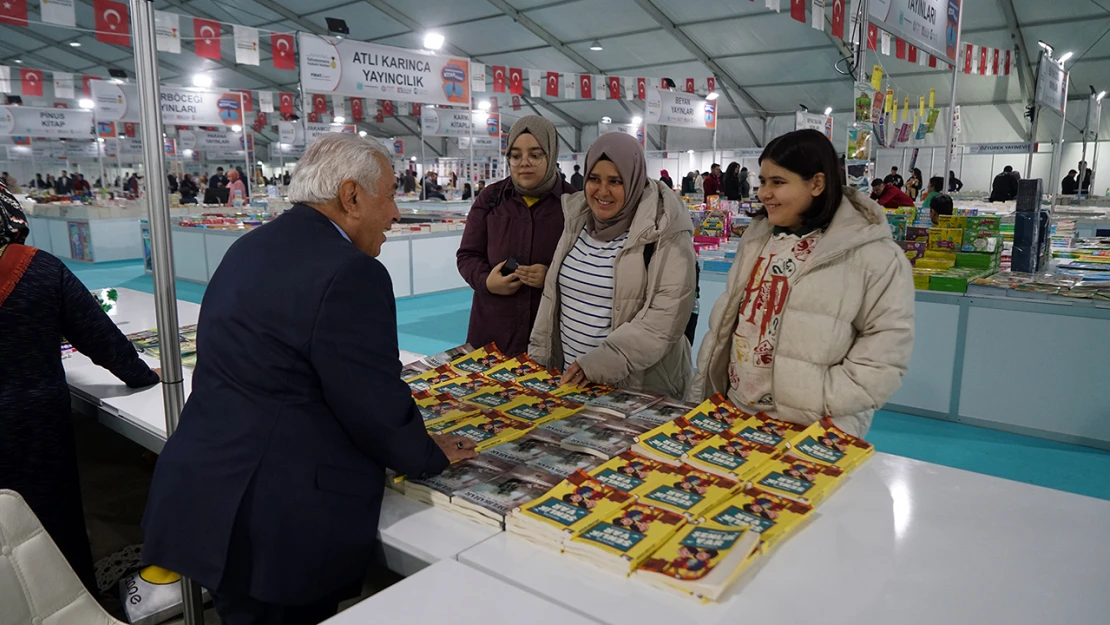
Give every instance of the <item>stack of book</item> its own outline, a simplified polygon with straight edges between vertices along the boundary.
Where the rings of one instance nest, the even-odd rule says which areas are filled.
[[[537,544],[560,551],[565,543],[585,530],[602,518],[607,518],[633,499],[629,495],[603,484],[582,471],[576,471],[544,495],[516,509],[506,520],[507,531]]]

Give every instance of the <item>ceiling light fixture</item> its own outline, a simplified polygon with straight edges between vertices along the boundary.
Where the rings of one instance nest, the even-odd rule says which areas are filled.
[[[367,136],[367,132],[364,130],[360,130],[358,133],[360,137],[365,137]]]
[[[832,115],[833,109],[831,106],[825,109],[825,115],[828,116]]]
[[[341,115],[337,116],[336,115],[333,119],[334,122],[341,124],[345,122],[345,117]]]
[[[694,154],[694,150],[692,149],[690,149],[686,152],[689,154]]]
[[[440,33],[434,32],[430,32],[425,34],[423,41],[423,48],[431,50],[437,50],[441,49],[445,41],[444,36]]]
[[[96,141],[99,143],[104,143],[104,138],[102,137],[98,137]]]
[[[719,97],[718,93],[714,91],[707,94],[706,99],[711,101],[715,100]]]
[[[94,101],[88,98],[84,98],[79,101],[79,108],[86,110],[92,110],[94,107]]]
[[[482,111],[489,111],[491,107],[491,104],[489,100],[482,100],[478,102],[478,108]]]
[[[632,120],[632,124],[635,126],[640,126],[643,122],[643,118],[640,116],[634,116]]]
[[[607,116],[603,116],[600,121],[604,124],[610,124],[613,122],[612,121],[611,117]]]
[[[1101,101],[1105,96],[1107,92],[1104,90],[1097,95],[1096,100],[1097,101]]]
[[[15,58],[14,63],[18,64],[22,64],[24,62],[20,59],[16,59]]]
[[[79,42],[75,41],[69,43],[69,46],[74,48],[81,47],[82,44]]]
[[[186,149],[183,151],[183,155],[187,157],[191,157],[193,154],[193,150],[191,149]]]
[[[241,132],[243,127],[237,124],[232,126],[231,128],[233,132]]]
[[[594,40],[590,45],[590,51],[602,51],[603,48],[599,40]]]
[[[197,74],[193,76],[192,81],[193,86],[196,87],[206,88],[212,86],[212,79],[210,76],[203,74]]]
[[[1060,57],[1059,62],[1062,65],[1073,56],[1073,52],[1069,51]]]

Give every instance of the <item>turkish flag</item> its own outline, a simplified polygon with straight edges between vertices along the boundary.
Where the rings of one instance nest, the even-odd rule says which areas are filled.
[[[384,116],[394,116],[395,113],[394,108],[394,104],[392,100],[386,100],[381,102],[381,108]]]
[[[271,49],[273,62],[275,69],[288,70],[292,70],[296,69],[294,54],[294,39],[292,34],[285,34],[271,33]]]
[[[987,63],[987,49],[984,47],[980,47],[979,66],[979,75],[986,75]]]
[[[593,99],[592,88],[592,77],[588,74],[583,74],[579,76],[580,94],[581,98],[586,99]]]
[[[43,97],[43,75],[41,70],[35,69],[20,69],[20,74],[23,96],[39,97]]]
[[[877,48],[878,30],[876,26],[872,24],[867,24],[867,49],[874,52]]]
[[[511,94],[518,95],[523,95],[523,81],[522,70],[519,68],[509,68],[509,90]]]
[[[615,100],[621,99],[621,90],[620,77],[613,76],[608,78],[609,94],[609,98]]]
[[[929,68],[936,68],[937,66],[937,60],[935,56],[930,55],[928,63]]]
[[[910,46],[908,50],[908,61],[911,63],[916,63],[918,60],[918,49],[914,46]]]
[[[708,92],[711,93],[715,92],[715,78],[711,76],[707,78],[707,84]]]
[[[135,138],[137,131],[136,123],[132,122],[124,122],[124,134],[129,138]]]
[[[307,118],[309,123],[319,123],[319,115],[315,112],[309,112]],[[380,117],[380,111],[379,114]]]
[[[422,103],[412,103],[410,109],[411,115],[415,117],[420,117],[422,112]]]
[[[243,101],[243,112],[246,113],[253,112],[253,99],[252,94],[250,90],[234,90],[243,95],[242,103]]]
[[[382,111],[380,108],[376,111],[375,118],[375,122],[380,124],[385,122],[384,121],[384,116]]]
[[[686,78],[685,91],[688,93],[693,93],[696,91],[695,82],[694,78]]]
[[[549,97],[559,97],[559,72],[547,72],[546,79],[546,95]]]
[[[791,4],[790,11],[791,17],[797,21],[804,23],[806,22],[806,15],[805,6],[806,0],[791,0]]]
[[[215,21],[199,18],[194,18],[193,22],[194,36],[194,48],[197,56],[217,60],[221,59],[220,41],[221,31],[221,24]]]
[[[896,58],[903,60],[906,60],[907,54],[907,45],[906,41],[896,37],[895,39],[896,45]]]
[[[94,0],[96,39],[101,42],[115,45],[130,46],[129,31],[129,10],[127,4],[108,0]]]
[[[843,39],[844,35],[845,5],[843,0],[833,0],[832,23],[832,34],[838,38]]]
[[[27,4],[26,0],[3,0],[0,4],[0,23],[4,23],[22,26],[27,26]]]
[[[1007,50],[1005,55],[1004,72],[1005,75],[1010,75],[1011,69],[1011,51]]]
[[[355,97],[356,98],[351,98],[351,110],[352,120],[355,124],[364,121],[363,112],[363,99]]]
[[[506,90],[506,83],[505,66],[492,66],[493,78],[493,90],[497,93],[504,93]]]
[[[63,102],[54,102],[53,104],[53,108],[64,109],[68,109],[68,104]]]
[[[641,77],[637,79],[637,95],[638,99],[642,100],[646,100],[646,78]]]
[[[328,104],[327,97],[322,94],[313,94],[312,99],[312,112],[319,114],[324,114],[328,113]]]
[[[519,95],[512,95],[512,108],[515,112],[521,110],[521,99]]]
[[[279,92],[279,110],[282,115],[294,115],[294,94],[290,92]]]
[[[499,105],[497,97],[491,97],[490,100],[491,105],[489,112],[494,113],[499,112]]]
[[[84,98],[91,98],[91,81],[99,79],[100,78],[96,76],[82,75],[82,94]]]
[[[992,70],[992,74],[996,76],[999,74],[1000,51],[995,48],[992,52],[992,63],[993,67]]]
[[[972,69],[973,50],[974,48],[972,44],[967,44],[965,50],[965,55],[964,74],[970,74]]]

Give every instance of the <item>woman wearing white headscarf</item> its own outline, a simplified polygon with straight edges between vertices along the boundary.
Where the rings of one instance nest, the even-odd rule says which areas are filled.
[[[648,179],[644,152],[632,136],[615,132],[602,135],[587,152],[585,191],[563,196],[564,228],[547,277],[542,300],[527,353],[543,365],[564,369],[563,381],[573,383],[587,381],[681,397],[692,375],[690,345],[683,334],[694,306],[696,262],[692,239],[693,228],[688,212],[675,193],[661,182]]]

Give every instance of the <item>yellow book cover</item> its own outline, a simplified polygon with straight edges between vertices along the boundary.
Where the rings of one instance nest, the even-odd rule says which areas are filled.
[[[583,471],[575,471],[557,486],[544,495],[523,506],[513,514],[564,534],[566,538],[579,534],[599,519],[608,517],[632,500],[630,496],[597,481]]]
[[[509,359],[486,371],[484,374],[487,377],[500,382],[511,383],[517,383],[520,378],[534,374],[542,371],[545,369],[525,354]]]
[[[508,383],[492,382],[477,392],[464,396],[462,401],[480,408],[497,408],[508,404],[527,392],[525,389]]]
[[[608,518],[600,519],[565,545],[565,552],[591,561],[603,560],[607,568],[617,569],[626,574],[634,570],[663,543],[685,524],[685,517],[656,507],[635,502],[631,502],[615,512]]]
[[[733,406],[722,394],[717,394],[702,403],[684,416],[691,424],[700,429],[719,434],[733,427],[737,423],[750,419],[755,416],[748,414]]]
[[[529,424],[510,418],[493,411],[487,411],[477,416],[459,421],[454,428],[445,429],[442,433],[461,436],[471,439],[477,444],[475,449],[479,452],[505,442],[510,441],[525,435],[532,428]]]
[[[869,458],[874,452],[874,445],[856,437],[849,435],[836,427],[827,418],[809,426],[798,441],[791,446],[788,455],[818,464],[836,466],[845,471],[851,471]]]
[[[661,483],[656,482],[665,478],[654,478],[649,482],[655,486],[637,496],[639,501],[684,515],[692,519],[700,516],[723,500],[729,497],[738,486],[737,482],[684,465],[670,469],[671,475],[662,474],[666,479]]]
[[[633,495],[638,495],[653,487],[657,480],[660,485],[672,472],[666,469],[666,475],[656,480],[652,479],[654,475],[661,474],[668,466],[635,454],[630,451],[626,451],[591,471],[590,475],[600,482],[623,492]]]
[[[687,464],[698,469],[740,482],[745,482],[751,479],[763,464],[771,460],[777,451],[773,448],[749,441],[728,430],[702,442],[687,453],[682,460]]]
[[[507,359],[505,355],[498,349],[495,343],[491,343],[457,358],[450,363],[451,367],[462,373],[484,373]]]
[[[511,402],[498,407],[497,411],[533,425],[540,425],[571,416],[582,409],[581,405],[559,397],[523,391]]]
[[[761,414],[736,423],[731,430],[745,440],[774,448],[778,451],[784,451],[795,441],[800,439],[802,434],[805,430],[805,426],[771,418],[764,414]]]
[[[457,399],[476,394],[484,390],[494,386],[498,386],[497,383],[478,374],[467,374],[458,376],[444,382],[440,382],[435,384],[431,387],[430,392],[438,394],[448,394]]]
[[[773,460],[766,464],[751,482],[757,488],[815,506],[829,494],[839,486],[844,474],[839,467],[821,465],[788,457],[777,460]]]
[[[437,394],[427,391],[414,394],[414,400],[426,427],[430,427],[440,423],[462,419],[475,415],[480,411],[476,408],[463,403],[448,394]]]
[[[544,369],[531,374],[517,378],[516,382],[518,385],[535,392],[551,394],[555,394],[557,390],[561,388],[560,378],[561,374],[557,371]]]
[[[660,581],[700,597],[718,598],[754,560],[760,535],[747,527],[731,527],[707,521],[698,525],[687,524],[668,540],[639,567],[637,575],[659,576]]]
[[[813,508],[805,503],[800,502],[749,486],[709,511],[704,517],[710,521],[727,526],[740,527],[747,526],[759,533],[764,551],[768,552],[784,539],[799,529],[813,515]]]
[[[428,391],[435,385],[443,383],[459,376],[459,373],[446,364],[437,368],[429,370],[411,377],[403,379],[414,393]]]
[[[633,450],[640,454],[665,463],[676,466],[680,464],[682,457],[694,447],[712,436],[712,433],[692,426],[684,417],[680,417],[675,420],[655,428],[636,438]]]

